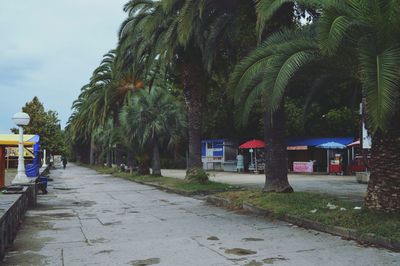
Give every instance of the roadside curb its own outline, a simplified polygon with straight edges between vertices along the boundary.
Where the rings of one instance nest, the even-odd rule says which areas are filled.
[[[363,234],[353,229],[346,228],[337,226],[333,226],[327,225],[307,219],[285,214],[281,215],[269,210],[258,207],[244,201],[240,209],[242,209],[253,215],[262,216],[266,217],[273,218],[283,221],[305,228],[323,232],[338,236],[348,240],[354,240],[358,242],[372,245],[385,248],[393,251],[400,252],[400,242],[396,241],[383,237],[372,234]],[[206,200],[207,202],[216,206],[223,207],[237,207],[228,199],[227,199],[212,195],[207,197]]]
[[[143,185],[150,186],[164,191],[169,193],[173,193],[188,197],[199,196],[209,196],[213,194],[225,192],[227,192],[223,190],[215,191],[198,191],[190,192],[165,186],[160,184],[136,180],[124,179],[126,180],[137,183]],[[113,177],[119,178],[123,178],[122,177],[114,176],[113,174]],[[226,190],[229,191],[236,191],[234,190]]]
[[[172,188],[158,184],[141,181],[135,180],[128,180],[139,184],[140,184],[153,187],[170,193],[173,193],[188,197],[201,194],[201,193],[188,192]]]

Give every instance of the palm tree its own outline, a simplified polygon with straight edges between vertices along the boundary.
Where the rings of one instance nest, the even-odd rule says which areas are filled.
[[[150,92],[143,90],[136,93],[127,103],[122,109],[120,116],[121,121],[130,138],[136,139],[141,147],[149,146],[152,150],[152,174],[157,176],[161,175],[160,153],[159,149],[162,142],[167,141],[172,141],[185,130],[186,119],[185,118],[182,105],[163,88],[156,86]]]
[[[343,45],[350,46],[358,57],[358,61],[354,62],[358,67],[360,80],[363,88],[363,95],[366,100],[367,123],[369,130],[373,137],[371,155],[371,172],[365,204],[368,208],[389,211],[400,211],[400,167],[397,163],[400,159],[400,92],[400,6],[398,0],[348,0],[346,1],[330,1],[325,7],[319,25],[319,37],[321,49],[325,54],[340,56]]]
[[[122,142],[121,137],[120,128],[115,128],[113,120],[110,117],[104,124],[95,129],[92,135],[95,143],[95,146],[99,148],[99,152],[98,156],[102,161],[105,155],[105,162],[108,167],[112,167],[112,155],[113,147],[118,144]]]
[[[133,73],[138,76],[146,76],[151,69],[157,68],[170,73],[180,73],[177,81],[182,86],[187,108],[189,149],[188,168],[201,168],[201,140],[202,116],[207,85],[210,76],[208,75],[214,64],[214,60],[219,54],[223,45],[231,42],[232,38],[228,34],[231,22],[244,10],[238,7],[248,6],[251,8],[252,1],[228,1],[179,0],[165,1],[146,1],[132,0],[125,6],[125,10],[129,12],[130,16],[122,25],[120,32],[120,43],[119,48],[121,60],[120,66],[128,66],[133,68]]]
[[[265,171],[266,179],[265,186],[263,190],[267,192],[292,192],[293,190],[288,182],[287,171],[288,164],[286,139],[285,135],[286,129],[284,108],[283,110],[285,92],[291,79],[301,67],[319,58],[319,49],[317,41],[315,37],[315,31],[310,27],[292,30],[286,29],[272,35],[239,64],[237,66],[231,77],[231,83],[232,93],[240,114],[240,123],[245,124],[248,118],[253,105],[261,100],[266,108],[264,124],[264,130],[266,145],[266,162]]]
[[[89,84],[82,87],[81,92],[77,100],[74,101],[72,107],[72,113],[67,123],[66,130],[66,137],[67,141],[71,146],[75,148],[78,160],[86,163],[90,163],[90,157],[91,151],[88,152],[86,148],[91,146],[91,138],[92,132],[95,127],[95,121],[91,119],[89,106],[91,102],[90,92],[91,88]]]
[[[113,121],[113,126],[118,129],[119,123],[119,119],[118,114],[125,101],[126,96],[135,90],[133,79],[129,72],[117,70],[116,65],[116,61],[115,51],[111,50],[104,57],[99,66],[94,70],[89,83],[82,88],[81,93],[73,105],[73,114],[70,119],[68,129],[72,140],[90,143],[90,163],[95,164],[94,152],[95,148],[95,135],[96,131],[102,131],[109,121]],[[117,152],[117,159],[121,158]],[[120,160],[117,160],[116,164],[120,164]],[[115,143],[118,151],[118,142]]]
[[[230,86],[239,114],[240,124],[246,124],[253,105],[261,99],[266,107],[264,121],[264,133],[266,145],[266,162],[265,169],[266,181],[263,191],[268,192],[292,192],[293,190],[288,181],[287,172],[288,164],[286,138],[285,134],[286,130],[284,107],[284,94],[290,80],[301,66],[313,60],[318,47],[312,36],[314,32],[310,29],[289,30],[295,26],[294,12],[300,4],[312,9],[320,5],[320,1],[256,0],[257,23],[256,27],[260,43],[265,35],[269,37],[237,65],[231,76]],[[270,33],[286,27],[290,28],[276,33]]]

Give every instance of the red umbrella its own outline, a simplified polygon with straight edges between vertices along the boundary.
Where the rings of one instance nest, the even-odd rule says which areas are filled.
[[[347,145],[347,147],[352,147],[361,145],[360,144],[360,140],[358,140],[354,142]]]
[[[251,140],[244,143],[239,146],[239,148],[243,149],[260,148],[264,148],[266,146],[264,141],[260,140],[259,140],[253,139],[255,140]]]

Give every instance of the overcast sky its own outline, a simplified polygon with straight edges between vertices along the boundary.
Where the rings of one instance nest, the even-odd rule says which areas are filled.
[[[94,68],[98,66],[104,54],[109,50],[115,48],[117,41],[117,32],[120,24],[125,17],[122,7],[129,0],[0,0],[0,133],[8,133],[13,124],[11,120],[12,115],[20,110],[22,106],[36,95],[44,104],[45,108],[57,111],[63,127],[71,112],[70,108],[73,100],[79,95],[80,89],[88,80]]]

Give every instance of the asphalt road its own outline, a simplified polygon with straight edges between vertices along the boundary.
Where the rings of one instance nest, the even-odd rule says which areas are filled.
[[[169,265],[173,266],[242,265],[252,266],[263,265],[352,265],[400,265],[400,254],[381,249],[360,246],[356,242],[343,240],[336,236],[296,227],[286,223],[244,215],[207,205],[203,200],[166,193],[156,189],[106,175],[99,174],[92,170],[69,164],[66,170],[54,170],[51,175],[54,180],[49,188],[49,194],[40,197],[38,207],[29,211],[16,239],[14,248],[6,256],[5,265]]]

